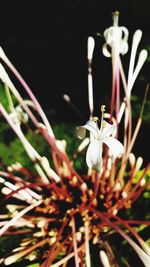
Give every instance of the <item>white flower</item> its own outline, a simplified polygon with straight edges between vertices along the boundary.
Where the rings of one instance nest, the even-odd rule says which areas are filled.
[[[111,135],[113,135],[116,133],[116,129],[115,125],[112,125],[103,120],[101,124],[101,128],[99,129],[97,122],[93,121],[94,120],[88,120],[86,124],[77,128],[77,135],[80,139],[84,139],[86,134],[86,130],[90,131],[91,136],[91,140],[89,146],[87,150],[86,158],[86,162],[89,168],[91,169],[91,168],[95,169],[100,172],[101,168],[102,156],[102,144],[105,143],[109,148],[112,154],[112,156],[113,160],[121,156],[124,152],[124,148],[122,144],[115,138]]]
[[[123,27],[124,26],[119,27],[118,24],[119,11],[118,13],[117,11],[113,13],[113,26],[112,26],[108,28],[104,31],[104,37],[106,41],[106,42],[103,47],[103,54],[107,57],[111,57],[112,55],[110,54],[114,53],[121,54],[123,55],[127,53],[128,49],[128,42],[127,44],[128,38],[128,32],[127,28]],[[110,48],[115,51],[111,51],[111,53],[109,48]]]

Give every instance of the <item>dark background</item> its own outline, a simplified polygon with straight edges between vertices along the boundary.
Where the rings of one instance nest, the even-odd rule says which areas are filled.
[[[111,66],[110,59],[105,58],[102,53],[102,45],[104,44],[103,33],[105,29],[112,25],[112,19],[111,15],[114,10],[120,10],[119,24],[129,29],[129,42],[131,42],[132,35],[135,30],[139,28],[143,31],[143,36],[140,45],[142,49],[150,44],[149,26],[150,24],[150,0],[139,1],[133,0],[112,1],[84,0],[78,0],[28,1],[6,1],[0,1],[1,6],[0,13],[0,44],[9,58],[19,71],[30,87],[45,110],[54,110],[57,117],[61,119],[78,120],[78,115],[63,101],[62,96],[65,93],[71,97],[72,101],[83,114],[88,118],[87,85],[87,39],[89,35],[93,36],[96,42],[94,51],[93,68],[94,95],[95,113],[103,101],[110,101],[111,83]],[[144,80],[137,87],[137,94],[145,91],[138,87],[145,88],[147,82],[149,82],[149,67],[146,63],[141,71],[144,75]],[[101,34],[98,37],[97,33]]]
[[[150,0],[144,0],[140,1],[134,0],[120,0],[116,1],[100,0],[54,0],[46,1],[24,0],[18,1],[8,0],[0,1],[0,44],[8,57],[18,70],[32,90],[45,111],[50,112],[50,122],[57,121],[73,123],[77,125],[81,124],[81,119],[69,105],[64,102],[62,95],[67,93],[71,98],[72,102],[83,115],[85,119],[84,122],[89,118],[87,82],[87,39],[89,35],[93,36],[95,40],[95,46],[93,62],[93,74],[95,115],[100,116],[99,109],[102,104],[106,104],[108,112],[111,94],[111,60],[103,56],[102,51],[102,46],[104,43],[103,34],[104,30],[112,25],[112,12],[116,10],[120,11],[119,25],[129,28],[129,46],[131,43],[132,37],[135,30],[140,29],[144,32],[140,43],[139,50],[145,48],[150,48],[150,33],[149,29],[150,21]],[[136,155],[143,155],[146,162],[150,161],[146,143],[149,139],[150,131],[149,123],[144,123],[140,132],[134,148]],[[144,94],[145,87],[149,82],[150,66],[148,60],[144,65],[136,82],[133,90],[133,94],[137,95],[140,104],[142,103]],[[127,73],[129,60],[130,48],[128,54],[122,58],[126,75]],[[13,76],[12,79],[19,90],[22,89]]]

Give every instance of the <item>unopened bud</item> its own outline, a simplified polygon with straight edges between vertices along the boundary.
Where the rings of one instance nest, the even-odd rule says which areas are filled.
[[[133,46],[136,46],[136,48],[141,40],[142,36],[142,31],[138,29],[139,30],[136,30],[133,36]]]
[[[82,192],[85,192],[87,190],[87,186],[86,183],[82,183],[81,188]]]
[[[145,185],[146,181],[144,178],[143,178],[140,183],[140,185],[141,187]]]
[[[52,237],[50,240],[50,245],[54,244],[55,243],[57,238],[56,237]]]
[[[36,259],[36,255],[34,254],[30,254],[29,257],[29,261],[32,261]]]
[[[80,232],[83,233],[84,233],[85,229],[84,226],[81,226],[79,229]]]
[[[66,140],[56,140],[56,145],[59,149],[60,151],[64,153],[66,149]]]
[[[76,235],[76,239],[79,243],[81,240],[82,236],[81,232],[77,232]]]
[[[4,183],[5,181],[1,176],[0,179],[0,183]]]
[[[71,101],[70,97],[66,94],[64,94],[63,97],[65,101],[70,103]]]
[[[99,252],[101,263],[102,263],[104,267],[111,267],[106,253],[104,253],[106,252],[102,250]]]
[[[87,56],[88,60],[90,60],[91,61],[93,57],[94,46],[95,44],[94,38],[90,36],[89,38],[88,36],[88,43],[87,44],[88,46],[87,51],[88,49],[87,53],[88,52]]]
[[[41,160],[41,164],[44,170],[48,176],[49,177],[54,179],[56,181],[54,182],[59,182],[60,181],[60,177],[56,174],[54,170],[50,168],[50,165],[48,159],[46,157],[42,157]]]
[[[125,200],[127,197],[127,192],[123,191],[122,194],[122,196]]]
[[[45,219],[41,219],[37,224],[38,229],[39,228],[43,228],[45,226],[46,222],[46,220]]]
[[[90,140],[87,136],[81,143],[78,148],[77,151],[80,152],[83,150],[84,150],[84,149],[89,143]]]
[[[115,192],[116,191],[120,191],[121,189],[121,185],[118,181],[114,186],[113,192],[114,191]]]
[[[134,168],[135,164],[135,155],[132,153],[130,153],[129,156],[129,162],[132,168]]]
[[[140,169],[143,163],[143,158],[142,157],[138,157],[135,167],[134,174],[135,176],[136,174]]]

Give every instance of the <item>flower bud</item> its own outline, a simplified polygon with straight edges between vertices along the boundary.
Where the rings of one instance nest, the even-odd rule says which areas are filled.
[[[111,267],[108,259],[107,255],[104,250],[102,250],[99,252],[101,263],[102,263],[104,267]]]
[[[88,51],[87,57],[89,61],[91,61],[93,57],[94,46],[95,44],[94,38],[90,36],[89,38],[88,36],[88,47],[87,51],[88,49],[87,53]]]

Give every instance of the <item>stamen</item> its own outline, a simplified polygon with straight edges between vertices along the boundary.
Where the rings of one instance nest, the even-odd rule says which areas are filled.
[[[92,117],[92,121],[96,122],[99,121],[99,118],[95,116],[96,117]]]
[[[70,96],[66,94],[65,94],[62,96],[65,102],[69,104],[72,109],[77,113],[80,118],[84,120],[84,116],[83,115],[80,111],[75,105],[76,104],[72,103]]]
[[[101,114],[102,112],[101,117],[101,128],[103,128],[104,127],[103,122],[105,110],[105,107],[107,106],[103,105],[101,107]]]

